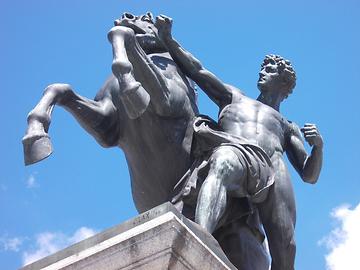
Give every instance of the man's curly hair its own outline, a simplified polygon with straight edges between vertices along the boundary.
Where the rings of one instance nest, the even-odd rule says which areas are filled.
[[[296,74],[290,61],[285,59],[279,55],[269,54],[271,55],[266,55],[264,60],[262,64],[261,63],[261,68],[270,63],[275,64],[279,67],[278,68],[279,73],[283,78],[288,88],[289,94],[291,94],[293,90],[296,85]]]

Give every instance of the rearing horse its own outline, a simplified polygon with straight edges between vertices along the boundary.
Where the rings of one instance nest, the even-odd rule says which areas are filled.
[[[133,197],[137,209],[141,213],[168,200],[171,192],[176,183],[190,166],[190,150],[192,135],[191,126],[192,120],[198,113],[196,102],[196,96],[193,85],[178,68],[158,38],[156,29],[151,12],[141,16],[135,16],[129,13],[124,13],[121,18],[115,21],[115,26],[110,30],[108,37],[113,49],[112,74],[97,94],[94,100],[90,100],[81,96],[74,92],[70,85],[64,84],[52,84],[46,88],[40,101],[28,116],[28,127],[23,140],[25,159],[27,165],[42,160],[51,154],[52,148],[48,132],[53,106],[59,105],[71,113],[85,130],[89,133],[104,147],[118,146],[124,151],[130,172]]]
[[[69,84],[52,84],[46,88],[40,101],[28,115],[28,127],[23,141],[26,166],[49,156],[52,152],[52,147],[48,133],[53,107],[59,105],[71,113],[85,130],[90,134],[104,147],[118,146],[124,151],[130,173],[133,199],[139,212],[144,212],[170,199],[174,187],[191,165],[190,155],[193,131],[193,120],[198,113],[194,86],[179,69],[158,37],[156,25],[150,12],[139,17],[125,12],[120,19],[115,21],[115,26],[110,30],[108,37],[113,49],[112,74],[97,94],[94,100],[87,99],[74,92]],[[269,269],[262,243],[252,229],[255,225],[249,225],[245,219],[239,219],[234,232],[230,224],[218,232],[216,237],[227,255],[233,253],[240,258],[241,263],[236,265],[239,269],[250,270]],[[256,266],[253,259],[257,260]]]

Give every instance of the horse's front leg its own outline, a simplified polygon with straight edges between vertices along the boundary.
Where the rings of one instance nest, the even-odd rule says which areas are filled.
[[[111,42],[113,50],[113,58],[112,69],[114,76],[118,79],[119,87],[122,91],[120,97],[129,118],[135,119],[141,116],[147,108],[150,102],[150,96],[141,83],[135,79],[134,68],[128,57],[127,47],[135,37],[134,31],[132,29],[124,27],[114,27],[108,34],[109,41]],[[132,46],[134,46],[133,42]]]
[[[110,31],[108,36],[113,48],[113,60],[112,69],[113,73],[118,80],[120,85],[120,89],[123,89],[122,96],[122,100],[130,118],[135,118],[140,116],[146,109],[150,101],[153,108],[158,115],[169,115],[180,108],[182,108],[183,102],[171,102],[171,100],[184,101],[180,97],[178,93],[174,91],[170,92],[169,82],[161,72],[148,57],[140,45],[133,30],[127,27],[121,26],[115,26]]]
[[[25,164],[29,165],[39,161],[49,156],[52,152],[52,146],[48,132],[49,127],[51,120],[51,114],[53,109],[56,104],[63,107],[73,115],[85,130],[86,129],[102,146],[107,147],[116,145],[118,141],[119,130],[120,120],[119,122],[117,111],[112,101],[110,96],[106,96],[99,101],[95,101],[87,99],[78,95],[72,90],[70,85],[64,84],[52,84],[46,88],[40,101],[29,114],[27,119],[28,125],[25,136],[23,138]]]

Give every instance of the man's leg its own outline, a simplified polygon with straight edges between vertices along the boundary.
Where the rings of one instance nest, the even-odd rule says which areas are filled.
[[[293,270],[296,250],[294,235],[295,222],[296,216],[295,204],[293,191],[289,176],[286,170],[280,166],[276,170],[276,176],[274,185],[270,188],[267,199],[262,203],[258,205],[260,216],[268,239],[270,251],[272,259],[271,270]],[[284,164],[280,164],[280,165],[285,166]]]
[[[210,233],[214,231],[218,224],[226,208],[228,195],[234,193],[245,193],[241,190],[244,185],[242,183],[246,178],[246,172],[238,157],[234,151],[234,147],[230,146],[221,146],[212,154],[209,160],[209,171],[207,176],[200,189],[197,201],[195,216],[195,222],[204,228]]]
[[[230,223],[222,227],[214,233],[214,237],[216,238],[224,252],[233,265],[240,270],[269,270],[269,258],[261,239],[258,239],[254,233],[250,228],[246,221],[246,217],[243,218]]]

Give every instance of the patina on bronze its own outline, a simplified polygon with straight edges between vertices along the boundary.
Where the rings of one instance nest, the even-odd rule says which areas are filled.
[[[165,16],[159,16],[156,23],[159,35],[173,58],[185,75],[192,79],[219,107],[219,122],[210,124],[207,119],[199,119],[194,127],[200,148],[197,163],[183,180],[183,189],[177,197],[186,206],[189,197],[196,197],[195,221],[211,233],[223,222],[223,218],[231,202],[229,198],[247,198],[256,205],[268,239],[272,262],[271,269],[294,270],[295,248],[294,232],[296,216],[294,196],[289,174],[283,158],[283,153],[286,153],[291,163],[305,182],[313,184],[318,180],[322,164],[322,155],[323,141],[315,124],[307,124],[301,129],[294,123],[284,118],[279,112],[281,103],[292,91],[296,83],[295,72],[290,62],[277,55],[267,55],[262,63],[257,85],[261,93],[256,100],[246,96],[238,89],[225,83],[203,67],[201,63],[181,46],[171,35],[172,19]],[[232,263],[240,269],[242,263],[236,252],[238,243],[230,240],[222,245]],[[301,133],[312,148],[310,156],[306,153]]]
[[[31,164],[48,156],[52,151],[48,133],[52,110],[55,105],[61,106],[72,114],[84,129],[94,137],[101,146],[108,147],[119,146],[125,153],[131,176],[133,196],[137,208],[141,213],[167,201],[170,192],[175,184],[188,168],[190,164],[190,145],[192,136],[191,132],[187,132],[189,124],[198,113],[195,91],[192,84],[181,72],[154,34],[157,30],[153,23],[153,19],[150,13],[140,16],[124,13],[120,19],[115,21],[116,26],[109,32],[108,37],[113,49],[113,59],[112,68],[113,72],[99,91],[94,100],[87,99],[74,92],[71,86],[67,84],[52,84],[46,88],[40,101],[28,116],[28,128],[23,141],[26,164]]]
[[[165,16],[158,16],[155,23],[151,13],[138,16],[125,12],[114,24],[108,35],[113,51],[112,74],[93,100],[80,96],[67,84],[53,84],[47,87],[40,101],[28,116],[28,127],[23,140],[25,159],[27,165],[40,161],[51,154],[52,147],[48,133],[53,108],[57,104],[70,112],[85,130],[95,138],[99,144],[105,147],[119,147],[124,151],[130,172],[134,202],[139,212],[143,212],[170,199],[183,214],[214,235],[233,264],[241,270],[259,270],[268,269],[268,259],[263,245],[264,235],[261,227],[263,223],[269,242],[273,269],[293,269],[295,253],[294,231],[295,223],[295,203],[289,175],[282,156],[284,151],[305,182],[315,183],[319,176],[322,160],[322,139],[315,125],[307,124],[301,129],[307,142],[313,146],[310,156],[305,151],[300,131],[297,125],[285,119],[279,112],[280,104],[291,92],[295,85],[295,73],[289,61],[274,55],[267,56],[262,65],[258,84],[261,94],[256,100],[247,97],[235,87],[223,83],[215,75],[204,69],[200,62],[178,44],[171,36],[172,20]],[[214,121],[205,116],[199,116],[193,81],[220,107],[219,121]]]
[[[53,109],[56,104],[71,113],[85,130],[96,139],[98,143],[104,147],[120,147],[125,153],[131,177],[133,199],[139,212],[143,212],[171,199],[174,187],[179,180],[187,171],[192,163],[191,148],[193,137],[193,124],[198,110],[193,82],[187,78],[171,57],[165,46],[159,39],[151,12],[138,16],[125,12],[114,24],[108,35],[113,51],[112,73],[93,100],[80,96],[67,84],[52,84],[46,88],[40,101],[28,115],[28,128],[23,139],[25,164],[29,165],[48,157],[52,152],[52,146],[48,133]],[[215,235],[220,243],[225,240],[228,231],[236,235],[235,240],[243,245],[237,245],[237,251],[242,260],[241,269],[266,269],[268,265],[267,256],[263,246],[261,228],[257,213],[248,207],[247,201],[243,201],[236,210],[242,218],[220,228]],[[236,231],[227,230],[236,223]]]

